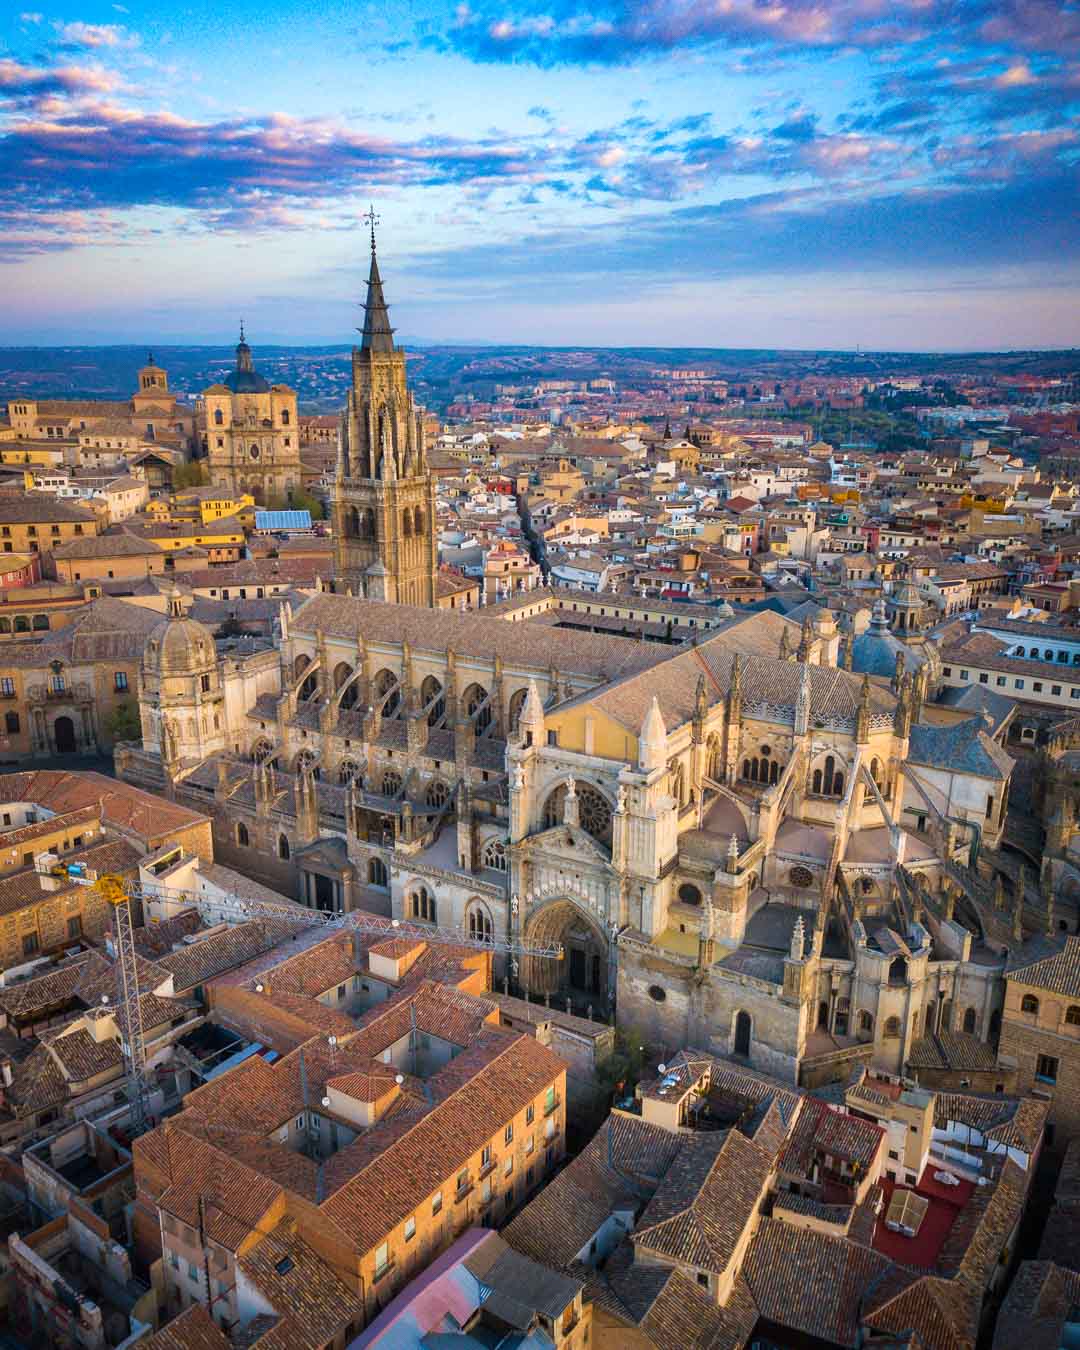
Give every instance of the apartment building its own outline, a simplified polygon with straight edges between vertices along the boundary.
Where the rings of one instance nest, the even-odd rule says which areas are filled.
[[[565,1063],[530,1036],[500,1029],[497,1004],[432,981],[427,981],[359,1015],[351,1032],[339,1016],[332,1034],[313,1037],[273,1063],[257,1055],[187,1095],[182,1112],[135,1142],[136,1243],[143,1262],[162,1258],[167,1307],[175,1314],[197,1302],[234,1334],[252,1322],[252,1262],[322,1264],[338,1283],[336,1335],[346,1324],[357,1330],[384,1308],[404,1284],[471,1226],[498,1223],[538,1188],[562,1159],[565,1147]],[[396,969],[414,944],[401,938],[371,948],[372,964]],[[272,976],[256,986],[271,1003],[278,997]]]

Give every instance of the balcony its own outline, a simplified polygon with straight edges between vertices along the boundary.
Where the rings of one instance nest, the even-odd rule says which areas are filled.
[[[482,1180],[491,1174],[495,1169],[497,1165],[497,1161],[493,1159],[482,1166],[478,1173],[478,1180]]]
[[[545,1104],[543,1113],[545,1117],[549,1116],[561,1106],[561,1099],[557,1094],[553,1100]]]
[[[55,689],[48,686],[45,690],[45,697],[47,701],[70,701],[74,696],[73,691],[66,688],[60,689]]]
[[[373,1284],[378,1284],[384,1280],[396,1267],[396,1262],[390,1260],[387,1264],[376,1270],[373,1276]]]
[[[8,692],[0,691],[0,701],[15,700],[18,696],[16,692],[13,690]]]
[[[474,1189],[474,1185],[470,1182],[464,1186],[457,1189],[454,1195],[454,1204],[456,1205],[466,1198]]]

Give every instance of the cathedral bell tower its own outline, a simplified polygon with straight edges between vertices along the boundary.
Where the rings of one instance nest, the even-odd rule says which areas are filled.
[[[428,607],[435,605],[437,558],[434,484],[425,452],[422,415],[415,407],[407,385],[404,350],[395,346],[377,261],[374,228],[377,219],[371,211],[371,260],[361,345],[352,352],[352,383],[339,431],[339,450],[332,501],[335,556],[334,589],[371,599]]]

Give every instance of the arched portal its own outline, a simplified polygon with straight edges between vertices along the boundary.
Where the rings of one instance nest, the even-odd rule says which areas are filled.
[[[608,944],[597,921],[573,900],[563,898],[546,903],[527,920],[524,939],[528,945],[562,944],[563,959],[530,956],[523,959],[519,981],[532,993],[552,994],[564,999],[568,994],[582,1010],[590,1003],[598,1010],[605,1004],[608,993]]]
[[[73,719],[67,716],[61,716],[55,719],[53,728],[56,750],[57,754],[67,754],[76,752],[77,746],[77,741]]]
[[[749,1013],[744,1010],[740,1010],[735,1017],[733,1044],[734,1053],[740,1056],[749,1057],[751,1044],[752,1020]]]

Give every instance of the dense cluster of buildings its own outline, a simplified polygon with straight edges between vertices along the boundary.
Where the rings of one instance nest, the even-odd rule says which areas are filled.
[[[809,376],[801,388],[737,391],[744,416],[691,420],[681,436],[659,417],[600,426],[430,424],[395,346],[373,242],[365,321],[340,419],[304,419],[292,391],[261,378],[242,335],[234,372],[185,412],[151,360],[129,405],[12,404],[1,437],[0,527],[10,568],[0,575],[0,817],[0,1191],[7,1204],[2,1288],[14,1336],[29,1344],[181,1350],[512,1345],[563,1348],[805,1346],[1005,1347],[1034,1306],[1056,1345],[1075,1334],[1075,1169],[1080,1123],[1080,559],[1075,488],[1040,468],[1038,437],[1068,449],[1050,389],[966,388],[963,418],[927,409],[925,447],[899,455],[818,442],[799,419],[746,415],[755,401],[857,408],[864,390]],[[1042,1251],[1026,1225],[1036,1180],[1065,1159]],[[711,384],[708,370],[675,372],[687,390]],[[177,479],[201,461],[210,481],[187,489]],[[326,519],[285,505],[322,497]],[[115,778],[77,757],[109,754]]]

